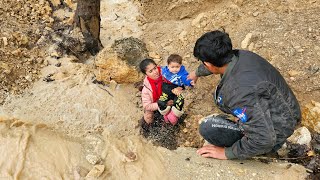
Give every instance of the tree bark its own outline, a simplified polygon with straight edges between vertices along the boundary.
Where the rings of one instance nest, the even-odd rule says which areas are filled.
[[[80,28],[86,42],[86,47],[89,52],[93,55],[96,55],[103,47],[100,40],[100,0],[78,0],[77,7],[75,14],[75,18],[74,18],[76,26]]]

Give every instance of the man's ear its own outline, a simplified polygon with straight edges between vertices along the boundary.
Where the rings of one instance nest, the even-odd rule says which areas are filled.
[[[219,68],[215,66],[209,62],[204,62],[204,64],[207,69],[214,74],[217,74],[219,72]]]
[[[209,62],[203,62],[207,69],[209,70],[213,68],[214,66]]]
[[[208,67],[211,66],[211,63],[204,61],[204,63],[203,61],[204,65]]]

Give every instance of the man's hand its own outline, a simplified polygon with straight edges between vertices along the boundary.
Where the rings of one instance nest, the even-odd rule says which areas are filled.
[[[193,85],[197,83],[196,82],[198,78],[196,75],[195,71],[192,71],[192,73],[191,71],[187,77],[188,80],[192,80]]]
[[[172,88],[172,93],[178,96],[182,93],[183,89],[182,87],[177,87],[173,89]]]
[[[212,145],[206,145],[201,148],[197,150],[197,153],[203,157],[209,158],[213,158],[218,159],[225,160],[228,158],[225,155],[225,149],[224,147],[220,147]]]

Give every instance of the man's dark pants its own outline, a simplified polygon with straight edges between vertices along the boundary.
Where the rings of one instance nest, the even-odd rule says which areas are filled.
[[[220,115],[211,115],[206,117],[205,117],[201,123],[199,129],[200,133],[206,141],[208,141],[210,144],[215,145],[221,147],[228,147],[232,146],[235,142],[241,139],[243,135],[242,132],[239,127],[238,124],[226,118],[226,116]]]

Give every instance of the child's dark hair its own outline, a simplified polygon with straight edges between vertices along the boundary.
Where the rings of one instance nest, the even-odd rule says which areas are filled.
[[[140,71],[144,74],[146,74],[146,67],[150,64],[152,64],[157,65],[154,60],[147,58],[143,60],[142,60],[139,65]]]
[[[167,62],[167,64],[171,64],[169,63],[174,62],[181,64],[182,64],[182,57],[180,55],[176,54],[172,54],[168,57]]]

